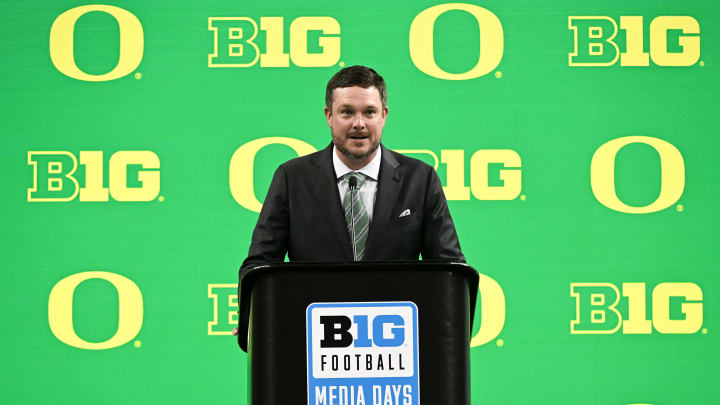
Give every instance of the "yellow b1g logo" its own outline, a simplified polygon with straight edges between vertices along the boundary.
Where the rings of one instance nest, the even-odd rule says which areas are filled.
[[[651,21],[649,29],[649,53],[644,51],[644,25],[642,16],[620,16],[620,29],[625,31],[625,50],[621,52],[617,42],[618,25],[612,18],[605,16],[569,16],[568,21],[568,28],[574,32],[574,50],[569,55],[569,66],[612,66],[620,59],[620,66],[650,66],[649,60],[652,59],[653,63],[660,66],[689,66],[695,64],[700,56],[700,28],[697,20],[689,16],[658,16]]]
[[[335,18],[324,16],[316,17],[299,17],[293,20],[289,28],[289,54],[285,52],[284,33],[284,17],[260,17],[260,28],[253,19],[246,17],[209,17],[208,27],[213,33],[213,53],[208,55],[208,67],[249,67],[255,65],[259,59],[261,67],[289,67],[291,59],[294,65],[302,67],[326,67],[335,65],[340,59],[340,25]],[[265,46],[263,51],[256,41],[260,30],[265,32]]]
[[[160,162],[158,156],[150,151],[117,151],[109,158],[108,187],[104,187],[103,170],[103,151],[80,151],[79,156],[79,166],[77,157],[68,151],[29,151],[28,156],[28,164],[33,167],[33,186],[27,190],[27,202],[51,202],[70,201],[79,196],[79,201],[108,201],[110,196],[117,201],[152,201],[158,196],[160,188]],[[84,169],[84,184],[80,186],[78,169],[81,165]]]
[[[656,285],[652,292],[652,318],[647,320],[646,301],[646,283],[622,283],[622,292],[612,283],[570,283],[570,295],[575,298],[576,316],[570,325],[571,334],[614,334],[622,328],[622,334],[651,334],[653,328],[661,334],[689,334],[697,332],[703,325],[703,292],[697,284],[688,282],[667,282]],[[627,310],[624,316],[618,308],[621,301],[621,296],[627,298]]]

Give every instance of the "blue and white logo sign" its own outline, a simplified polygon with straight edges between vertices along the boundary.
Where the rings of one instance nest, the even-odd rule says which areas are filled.
[[[417,306],[411,302],[360,302],[356,303],[313,303],[307,307],[307,347],[308,405],[419,405],[418,330]]]

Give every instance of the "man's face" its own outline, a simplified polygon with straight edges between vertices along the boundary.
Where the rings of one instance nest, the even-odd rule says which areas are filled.
[[[336,88],[333,93],[332,109],[325,108],[325,114],[328,124],[331,129],[333,142],[342,155],[339,156],[344,163],[353,169],[362,167],[374,157],[381,140],[382,132],[388,112],[387,106],[383,108],[378,88],[373,87],[365,88],[354,86],[343,88]]]

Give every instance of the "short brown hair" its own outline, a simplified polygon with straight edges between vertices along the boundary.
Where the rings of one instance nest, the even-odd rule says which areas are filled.
[[[337,88],[341,88],[357,86],[365,88],[375,87],[379,91],[383,109],[387,106],[387,97],[386,86],[383,78],[374,70],[365,66],[355,65],[343,69],[337,72],[330,80],[327,85],[325,102],[328,109],[332,109],[334,90]]]

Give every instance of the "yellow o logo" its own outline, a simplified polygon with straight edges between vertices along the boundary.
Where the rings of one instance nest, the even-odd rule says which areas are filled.
[[[238,204],[251,211],[260,212],[262,205],[257,199],[254,192],[253,176],[254,170],[254,162],[256,154],[263,148],[272,144],[281,144],[292,148],[300,157],[317,151],[313,146],[303,141],[297,139],[285,137],[268,137],[254,140],[245,144],[236,150],[231,158],[229,172],[229,182],[231,194]]]
[[[476,347],[484,345],[497,337],[504,327],[506,311],[505,310],[505,298],[504,293],[500,285],[493,279],[480,273],[479,286],[479,298],[482,302],[481,307],[481,325],[479,330],[476,335],[471,338],[470,347]]]
[[[683,193],[685,182],[685,172],[684,161],[680,152],[672,144],[657,138],[642,136],[629,136],[612,140],[602,145],[594,154],[591,163],[591,186],[596,199],[605,206],[616,211],[635,214],[651,213],[665,209],[677,202]],[[624,204],[617,196],[615,189],[615,158],[620,149],[631,143],[644,143],[654,148],[659,153],[661,164],[661,187],[660,194],[654,202],[646,206],[640,207],[634,207]]]
[[[71,9],[63,13],[54,21],[50,31],[50,54],[52,62],[60,72],[74,79],[88,81],[107,81],[117,79],[126,76],[138,67],[142,59],[144,44],[142,27],[138,19],[130,12],[121,8],[107,5],[87,5]],[[82,15],[94,11],[98,11],[107,13],[114,17],[118,23],[120,35],[120,45],[118,62],[114,69],[107,73],[99,75],[90,75],[80,70],[75,63],[74,54],[74,28],[77,21]]]
[[[411,24],[409,36],[409,47],[411,59],[417,68],[428,75],[445,80],[465,80],[477,78],[491,72],[502,60],[504,44],[503,29],[499,20],[491,11],[475,5],[460,3],[449,3],[431,7],[418,14]],[[468,72],[457,74],[447,72],[438,67],[435,61],[433,47],[434,42],[433,31],[435,22],[440,15],[451,10],[460,10],[468,12],[476,18],[480,31],[480,50],[479,59],[475,67]]]
[[[92,271],[75,274],[67,277],[58,282],[51,290],[48,305],[48,318],[51,331],[59,340],[68,345],[82,349],[97,350],[109,349],[125,344],[134,338],[140,331],[143,320],[143,302],[142,295],[137,285],[129,279],[114,273],[98,271]],[[102,279],[111,283],[117,290],[119,311],[117,331],[113,337],[106,341],[97,343],[88,342],[82,339],[75,333],[73,325],[73,296],[76,288],[80,283],[90,279]]]

